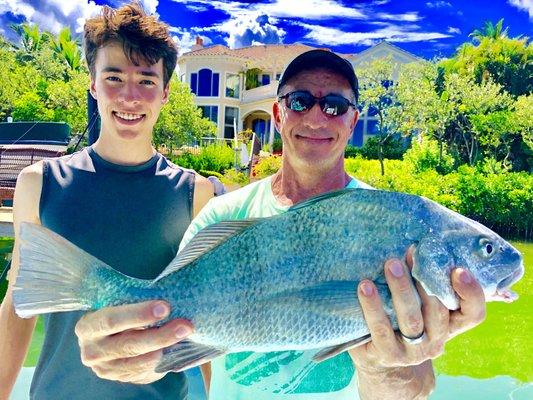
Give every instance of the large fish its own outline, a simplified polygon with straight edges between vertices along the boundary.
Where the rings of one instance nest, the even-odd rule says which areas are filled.
[[[188,339],[166,350],[156,371],[183,370],[230,352],[247,351],[261,352],[291,350],[321,349],[314,358],[319,361],[368,339],[368,332],[356,294],[358,283],[365,278],[375,281],[394,326],[398,327],[383,270],[383,262],[390,257],[403,257],[407,248],[415,243],[413,275],[430,295],[436,296],[452,311],[460,306],[450,282],[450,269],[460,266],[470,271],[482,286],[487,300],[513,301],[517,296],[507,288],[522,277],[524,270],[521,254],[501,237],[482,225],[427,199],[411,195],[376,190],[346,189],[315,197],[295,206],[285,213],[268,218],[223,222],[204,228],[154,281],[139,280],[123,275],[46,228],[28,223],[21,224],[20,268],[13,295],[16,312],[21,317],[58,311],[87,310],[154,299],[166,299],[171,305],[170,319],[178,317],[191,320],[196,330]]]

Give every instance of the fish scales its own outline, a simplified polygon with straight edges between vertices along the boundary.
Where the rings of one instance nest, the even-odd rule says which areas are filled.
[[[332,355],[357,338],[364,338],[368,331],[356,295],[357,284],[364,278],[375,282],[393,326],[397,325],[383,271],[384,260],[393,257],[402,258],[410,245],[415,244],[413,275],[431,295],[435,295],[450,309],[458,308],[458,300],[450,284],[450,270],[457,265],[468,269],[482,285],[487,300],[511,300],[516,296],[507,288],[523,276],[522,256],[510,244],[482,225],[421,197],[374,190],[348,189],[317,197],[291,208],[288,212],[265,219],[215,224],[199,233],[155,281],[143,281],[122,275],[45,228],[23,223],[21,230],[23,241],[20,253],[21,264],[14,293],[15,309],[23,316],[46,312],[97,308],[158,298],[166,299],[171,305],[170,319],[178,317],[191,320],[195,328],[194,335],[166,351],[158,371],[185,369],[224,353],[240,351],[270,351],[333,348]],[[57,283],[52,291],[43,280]]]

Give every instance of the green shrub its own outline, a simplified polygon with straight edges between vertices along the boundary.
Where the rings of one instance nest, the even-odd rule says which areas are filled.
[[[212,171],[220,173],[232,167],[234,162],[235,156],[234,150],[224,144],[212,144],[201,148],[198,155],[188,151],[183,152],[179,157],[173,157],[172,161],[185,168],[190,168],[198,171],[202,170],[207,171]]]
[[[359,147],[351,145],[347,145],[345,149],[345,158],[354,158],[361,154],[361,150]]]
[[[477,167],[462,166],[456,171],[443,175],[432,169],[427,169],[417,172],[411,161],[385,160],[386,172],[385,176],[381,176],[378,160],[366,160],[360,157],[345,160],[345,167],[348,173],[376,188],[414,194],[424,196],[483,224],[506,237],[531,238],[533,225],[533,175],[523,172],[506,172],[504,168],[499,169],[494,166],[481,165]]]
[[[225,184],[231,185],[232,184],[236,184],[242,186],[243,186],[249,183],[249,180],[248,175],[240,171],[237,171],[233,169],[227,169],[221,179],[222,183]]]
[[[201,170],[200,170],[196,172],[205,177],[213,176],[219,179],[221,179],[223,176],[224,175],[220,173],[215,171]]]
[[[261,159],[253,166],[251,175],[256,179],[261,179],[271,175],[278,171],[281,166],[281,156],[272,155]]]
[[[272,151],[277,153],[282,152],[283,144],[282,139],[280,138],[275,138],[272,145]]]
[[[405,146],[401,140],[391,136],[386,139],[383,146],[383,159],[401,159],[403,154],[405,151]],[[379,159],[378,153],[379,143],[379,139],[375,137],[369,137],[360,149],[360,153],[364,158],[369,159]]]
[[[7,265],[7,261],[9,257],[12,252],[14,239],[9,237],[0,237],[0,276]],[[0,279],[0,303],[3,299],[7,290],[8,282],[5,276]]]
[[[415,140],[410,148],[404,154],[403,159],[413,165],[415,172],[420,172],[428,170],[435,170],[444,174],[451,172],[453,169],[455,162],[454,158],[448,153],[445,145],[443,143],[442,160],[439,161],[440,154],[439,143],[435,140],[423,137],[421,141]]]

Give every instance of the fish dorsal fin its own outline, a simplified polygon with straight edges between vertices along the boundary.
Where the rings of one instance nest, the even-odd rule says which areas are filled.
[[[341,196],[349,192],[357,191],[362,189],[350,188],[346,188],[342,189],[315,196],[303,202],[297,204],[291,207],[290,207],[288,211],[294,211],[302,209],[312,205],[323,200],[324,200]]]
[[[201,230],[176,256],[159,276],[152,282],[154,283],[166,276],[180,269],[194,261],[207,252],[219,245],[233,236],[241,232],[250,226],[256,224],[260,219],[255,218],[233,221],[224,221],[210,225]]]

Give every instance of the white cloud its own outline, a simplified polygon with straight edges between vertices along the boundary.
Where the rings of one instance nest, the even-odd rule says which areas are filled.
[[[434,2],[427,2],[426,5],[429,8],[451,8],[452,6],[449,2],[443,1],[438,1]]]
[[[217,10],[223,11],[232,17],[233,19],[248,13],[259,15],[265,14],[274,18],[290,18],[320,20],[332,19],[340,17],[348,19],[352,19],[371,20],[377,18],[376,10],[371,7],[382,5],[390,1],[377,1],[369,6],[361,4],[353,4],[349,7],[343,5],[340,1],[332,0],[275,0],[263,3],[254,3],[250,4],[233,1],[187,0],[172,0],[175,2],[184,4],[188,8],[193,9],[197,7],[206,7],[210,6]],[[382,13],[380,18],[389,20],[414,21],[419,20],[417,12],[410,12],[402,14],[390,14]]]
[[[528,12],[530,20],[531,19],[533,19],[533,0],[508,0],[508,3],[520,9]]]
[[[397,21],[414,22],[419,20],[422,19],[418,14],[417,12],[408,12],[410,13],[398,14],[378,13],[376,14],[376,18],[378,18],[386,20]]]
[[[390,26],[371,32],[344,32],[338,29],[303,23],[298,24],[310,31],[304,37],[320,45],[333,46],[346,44],[373,45],[383,40],[391,42],[411,42],[426,41],[450,37],[450,35],[437,32],[418,32],[409,30],[404,27],[390,25]]]
[[[54,0],[5,0],[0,5],[0,15],[10,11],[15,15],[24,17],[30,23],[37,24],[41,30],[45,30],[57,33],[63,26],[69,26],[73,32],[82,32],[84,20],[99,11],[101,7],[96,5],[94,1],[72,0],[68,1]]]
[[[199,34],[196,29],[184,29],[177,27],[170,27],[170,31],[174,34],[172,37],[175,42],[178,46],[179,52],[180,55],[190,51],[193,45],[195,45],[197,35],[203,39],[203,45],[208,46],[212,44],[212,41],[209,37]]]
[[[143,5],[143,6],[147,13],[152,14],[156,14],[156,10],[159,3],[159,0],[143,0],[141,1]]]
[[[448,27],[447,32],[451,34],[461,34],[461,30],[460,29],[456,27],[450,27],[452,26]]]

